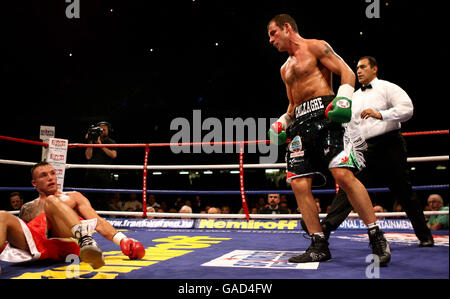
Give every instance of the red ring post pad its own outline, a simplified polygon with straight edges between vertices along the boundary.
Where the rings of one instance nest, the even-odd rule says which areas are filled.
[[[243,209],[246,215],[247,222],[249,222],[249,215],[248,206],[247,206],[245,193],[244,186],[244,180],[243,161],[243,157],[244,147],[243,143],[240,143],[239,163],[240,183],[240,191]]]
[[[145,149],[145,154],[143,172],[143,213],[143,217],[146,217],[147,215],[147,170],[148,162],[149,150],[149,146],[146,146]]]

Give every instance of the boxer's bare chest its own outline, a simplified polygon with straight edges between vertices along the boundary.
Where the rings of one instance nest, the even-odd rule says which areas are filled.
[[[286,81],[289,86],[293,86],[295,84],[300,84],[307,79],[316,71],[317,67],[317,61],[313,56],[306,54],[301,53],[294,56],[289,57],[285,65],[285,75]]]
[[[284,78],[295,106],[311,98],[322,95],[329,94],[329,83],[331,75],[330,71],[325,68],[317,59],[314,55],[307,51],[298,51],[294,56],[290,56],[283,67],[284,69]]]

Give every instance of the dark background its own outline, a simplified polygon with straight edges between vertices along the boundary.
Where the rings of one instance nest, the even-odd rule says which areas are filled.
[[[297,20],[301,37],[326,40],[354,70],[360,56],[371,55],[379,60],[380,78],[396,83],[408,92],[415,106],[414,118],[403,124],[403,132],[448,129],[447,68],[448,50],[445,39],[448,35],[444,26],[443,2],[380,1],[380,18],[366,18],[366,7],[371,4],[363,0],[339,1],[239,1],[235,0],[119,1],[80,0],[80,19],[68,19],[64,13],[68,4],[63,0],[51,1],[10,1],[2,3],[1,82],[1,102],[0,135],[39,140],[39,125],[56,126],[56,137],[68,139],[70,143],[83,143],[87,127],[102,120],[111,122],[115,131],[110,135],[118,143],[140,143],[169,142],[174,132],[168,127],[175,117],[184,117],[191,121],[193,109],[201,109],[202,117],[263,118],[280,117],[288,105],[279,70],[287,57],[286,53],[279,53],[269,44],[266,23],[277,13],[288,13]],[[226,189],[239,190],[238,176],[219,174],[197,178],[193,182],[173,172],[157,177],[149,176],[149,189]],[[206,154],[174,155],[166,148],[151,150],[149,164],[170,164],[239,163],[237,154]],[[409,156],[448,155],[447,135],[437,136],[407,137]],[[416,163],[412,176],[414,185],[447,184],[448,170],[436,170],[437,165],[448,166],[448,162]],[[0,159],[39,161],[41,153],[41,147],[0,141]],[[0,165],[2,186],[30,186],[29,172],[22,167]],[[266,179],[264,171],[248,171],[246,177],[247,189],[288,188],[285,184],[275,185]],[[122,171],[116,184],[120,188],[142,188],[142,174],[137,171]],[[143,149],[120,149],[116,164],[143,164]],[[65,186],[79,186],[82,170],[67,170]],[[68,163],[84,163],[84,149],[69,150]],[[256,162],[259,155],[247,155],[246,162]],[[5,206],[6,196],[3,191],[0,207]],[[336,89],[340,78],[334,79]],[[283,161],[283,151],[278,161]],[[27,200],[36,195],[29,194]]]

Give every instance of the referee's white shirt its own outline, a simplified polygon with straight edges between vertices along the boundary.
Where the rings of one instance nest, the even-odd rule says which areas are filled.
[[[405,91],[397,85],[393,83],[375,78],[369,83],[372,87],[363,91],[359,89],[353,94],[352,105],[352,122],[358,125],[362,134],[365,139],[369,139],[401,128],[401,123],[410,119],[413,115],[414,108],[411,99]],[[362,111],[371,108],[381,113],[382,117],[381,120],[370,117],[366,119],[361,119],[360,115]]]

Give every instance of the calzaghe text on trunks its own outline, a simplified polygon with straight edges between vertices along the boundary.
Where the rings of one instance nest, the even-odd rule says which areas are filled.
[[[312,112],[316,111],[320,109],[324,109],[325,108],[322,102],[322,98],[317,98],[302,103],[298,106],[297,106],[295,110],[295,114],[296,118],[300,117],[309,113]]]

